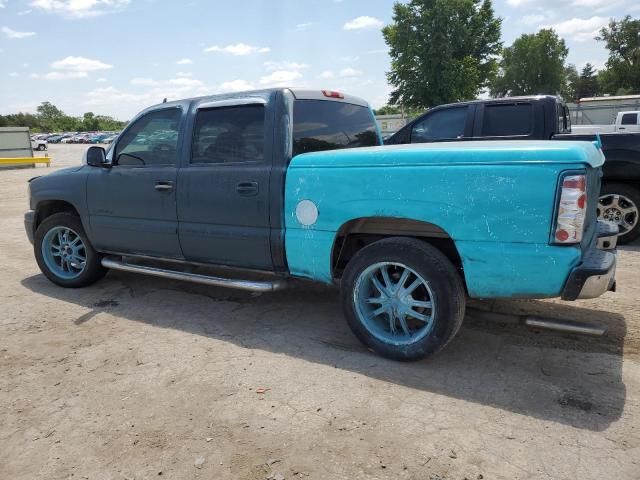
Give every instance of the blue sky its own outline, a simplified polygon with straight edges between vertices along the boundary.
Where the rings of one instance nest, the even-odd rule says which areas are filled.
[[[69,114],[79,115],[87,111],[128,119],[138,111],[167,97],[173,99],[219,92],[286,85],[336,89],[364,97],[377,108],[385,103],[390,90],[385,77],[389,62],[380,28],[391,20],[393,0],[186,0],[0,0],[0,113],[32,111],[43,101],[51,101]],[[503,18],[503,39],[508,46],[519,34],[535,32],[540,27],[552,26],[565,38],[570,49],[569,61],[580,67],[588,61],[602,67],[607,57],[603,45],[592,40],[595,32],[611,18],[620,18],[627,14],[640,17],[640,3],[636,0],[495,0],[496,14]]]

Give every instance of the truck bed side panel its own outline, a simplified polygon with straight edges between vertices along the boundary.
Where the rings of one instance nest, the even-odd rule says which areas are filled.
[[[369,217],[396,217],[422,221],[437,225],[454,240],[463,263],[465,278],[470,295],[474,297],[507,297],[520,296],[551,297],[558,296],[572,267],[579,263],[581,255],[579,248],[548,246],[554,208],[558,177],[562,171],[573,170],[581,166],[573,164],[467,165],[402,166],[322,167],[290,168],[287,177],[285,195],[286,253],[291,274],[331,283],[331,254],[336,234],[342,225],[353,219]],[[303,226],[296,216],[296,208],[301,200],[312,200],[319,212],[317,222],[310,226]]]

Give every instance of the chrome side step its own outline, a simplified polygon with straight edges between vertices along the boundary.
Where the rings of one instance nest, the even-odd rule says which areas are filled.
[[[128,272],[145,274],[169,279],[185,281],[213,286],[231,288],[257,292],[272,292],[286,288],[286,280],[263,281],[243,280],[231,279],[206,275],[184,272],[154,267],[133,264],[110,257],[104,257],[100,263],[106,268]]]

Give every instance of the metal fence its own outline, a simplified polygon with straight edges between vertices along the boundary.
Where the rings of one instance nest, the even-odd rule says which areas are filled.
[[[570,111],[571,121],[572,125],[602,125],[615,123],[618,112],[629,111],[640,111],[640,99],[634,99],[623,102],[611,104],[580,104],[568,103],[567,105]]]

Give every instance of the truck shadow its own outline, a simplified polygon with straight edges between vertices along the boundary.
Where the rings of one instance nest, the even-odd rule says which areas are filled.
[[[248,349],[261,349],[335,367],[396,384],[584,429],[601,431],[621,417],[626,398],[626,391],[622,376],[622,358],[626,329],[624,317],[618,314],[581,308],[571,304],[553,304],[537,301],[502,301],[498,306],[502,312],[533,313],[575,320],[596,319],[609,327],[609,333],[599,339],[533,331],[521,325],[467,320],[456,339],[439,355],[429,360],[412,363],[388,361],[366,350],[351,333],[344,320],[336,291],[302,282],[287,291],[260,295],[110,271],[106,278],[93,287],[80,290],[68,290],[52,285],[42,274],[23,279],[22,284],[37,295],[44,295],[92,309],[74,321],[79,328],[97,314],[106,311],[118,317],[159,327],[176,329],[231,343]]]

